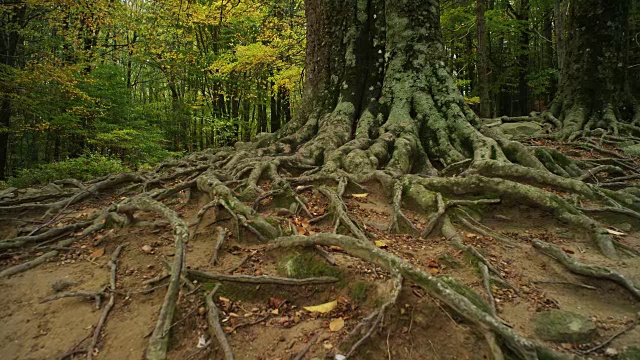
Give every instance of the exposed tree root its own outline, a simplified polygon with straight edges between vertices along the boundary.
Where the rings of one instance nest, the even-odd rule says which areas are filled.
[[[399,274],[395,274],[393,281],[394,287],[390,297],[383,305],[366,317],[350,332],[350,337],[355,337],[359,336],[359,338],[351,347],[345,356],[346,360],[358,352],[357,351],[371,336],[383,324],[387,309],[393,307],[396,303],[402,289],[403,277]]]
[[[211,259],[211,264],[216,265],[218,262],[219,251],[222,247],[226,238],[226,232],[222,227],[218,227],[215,229],[216,233],[215,239],[216,241],[215,245]]]
[[[208,316],[209,328],[212,334],[212,338],[215,337],[223,351],[226,360],[233,360],[234,356],[225,334],[223,330],[220,325],[219,320],[218,309],[215,303],[213,298],[218,289],[221,284],[216,284],[214,288],[206,297],[206,302],[208,310]]]
[[[536,343],[523,337],[490,314],[480,309],[464,296],[457,292],[445,282],[421,270],[392,254],[383,251],[370,243],[346,236],[334,234],[318,234],[308,237],[298,236],[283,237],[272,243],[269,248],[273,249],[282,247],[322,245],[327,246],[339,246],[350,255],[357,257],[393,272],[397,271],[405,278],[412,281],[436,298],[444,303],[466,319],[482,328],[493,331],[506,342],[509,347],[523,359],[537,359],[543,355],[556,359],[568,358],[541,344]]]
[[[579,144],[601,158],[572,160],[557,150],[542,146],[530,147],[504,138],[493,127],[482,125],[454,92],[455,87],[438,66],[424,70],[434,73],[434,84],[425,85],[419,80],[405,90],[405,81],[387,78],[392,94],[385,104],[376,104],[358,115],[353,104],[343,99],[333,110],[311,116],[307,123],[285,135],[279,133],[266,142],[191,154],[180,160],[172,160],[145,174],[121,174],[86,183],[69,180],[23,194],[15,188],[0,192],[0,213],[32,211],[49,216],[48,220],[28,221],[17,237],[0,241],[0,251],[33,247],[45,249],[43,256],[0,271],[0,279],[30,269],[60,255],[60,250],[95,232],[111,227],[131,224],[137,211],[154,212],[166,220],[173,230],[176,251],[173,263],[167,266],[167,275],[144,284],[149,286],[169,278],[164,301],[146,353],[147,359],[166,359],[172,321],[182,282],[196,290],[191,280],[196,278],[211,281],[294,286],[335,283],[339,279],[328,277],[295,279],[267,276],[216,274],[186,268],[184,249],[186,241],[195,237],[202,222],[212,223],[232,219],[237,241],[273,242],[270,247],[311,246],[333,266],[337,262],[320,245],[339,246],[349,254],[386,269],[394,275],[395,289],[387,303],[367,317],[355,330],[360,336],[348,356],[379,329],[389,308],[397,302],[403,279],[413,282],[478,327],[496,360],[505,357],[499,345],[504,343],[521,359],[564,358],[544,345],[524,338],[497,318],[491,281],[520,292],[505,280],[480,249],[473,246],[459,234],[453,222],[515,249],[525,246],[476,221],[470,213],[500,204],[520,204],[538,208],[577,230],[585,231],[604,256],[617,260],[619,251],[633,253],[638,251],[615,241],[604,225],[588,216],[593,213],[614,213],[640,221],[640,192],[632,185],[639,175],[635,162],[608,147],[612,143],[630,140],[613,131],[600,133],[590,130],[603,124],[572,128],[549,114],[534,114],[537,121],[564,125],[569,138],[585,137]],[[347,185],[366,191],[363,185],[378,181],[391,204],[389,232],[421,234],[424,239],[441,233],[451,244],[473,258],[472,265],[478,264],[491,309],[481,309],[446,282],[371,244],[374,231],[368,233],[347,207]],[[579,263],[554,246],[535,241],[534,246],[557,259],[574,273],[613,280],[639,298],[640,290],[620,274],[607,269]],[[62,216],[93,195],[99,198],[106,193],[129,197],[79,222],[56,227]],[[283,236],[298,232],[290,219],[300,214],[313,224],[325,219],[333,220],[333,232],[306,236]],[[208,201],[191,221],[192,232],[171,205],[186,206],[197,191],[206,195]],[[305,191],[314,187],[328,200],[330,211],[314,219]],[[59,294],[46,300],[75,296],[113,300],[115,285],[110,290]],[[211,263],[216,265],[228,230],[217,226]],[[429,217],[425,228],[407,218],[406,206]],[[281,218],[266,218],[257,210],[289,208]],[[601,142],[586,137],[598,133]],[[633,130],[619,123],[618,130]],[[230,273],[242,266],[246,257]],[[218,212],[227,213],[219,220]]]
[[[72,292],[53,295],[42,299],[39,303],[44,303],[65,298],[72,297],[81,297],[93,299],[95,300],[97,310],[101,307],[102,299],[107,295],[105,291],[80,291],[76,292]]]
[[[338,278],[330,277],[323,277],[300,279],[279,277],[263,275],[259,276],[242,275],[215,274],[194,270],[189,270],[186,271],[190,277],[219,281],[224,281],[251,284],[263,284],[286,285],[300,286],[305,285],[334,283],[340,280]]]
[[[179,290],[183,266],[184,266],[184,245],[189,237],[189,231],[185,222],[172,210],[161,203],[146,196],[142,195],[127,199],[117,206],[117,211],[132,216],[135,211],[149,211],[154,212],[168,220],[172,227],[174,232],[176,250],[168,287],[163,304],[161,308],[155,328],[149,340],[146,356],[147,360],[161,360],[166,358],[169,336],[169,332],[172,322]]]
[[[557,260],[572,272],[581,275],[610,280],[618,284],[627,290],[636,298],[640,300],[640,288],[639,288],[623,275],[604,267],[592,265],[588,265],[580,262],[571,257],[567,254],[559,247],[539,240],[533,240],[532,244],[535,248]]]
[[[102,328],[106,321],[109,314],[115,303],[117,272],[117,260],[124,245],[119,245],[112,254],[109,264],[111,269],[110,274],[110,280],[109,285],[110,297],[109,301],[105,307],[101,316],[95,328],[91,341],[87,349],[87,359],[91,360],[94,357]]]

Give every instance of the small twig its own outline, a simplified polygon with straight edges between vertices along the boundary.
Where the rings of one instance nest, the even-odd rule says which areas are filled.
[[[103,297],[107,294],[103,291],[77,291],[79,292],[74,292],[57,294],[49,296],[40,300],[40,303],[44,303],[60,299],[71,297],[82,297],[95,299],[96,303],[100,303],[98,299]]]
[[[249,326],[257,324],[266,320],[270,317],[270,314],[265,315],[265,316],[253,321],[239,324],[236,325],[228,331],[228,333],[232,333],[237,330],[237,329],[242,327]]]
[[[227,340],[224,332],[220,325],[218,311],[218,309],[213,299],[214,296],[221,284],[219,282],[210,293],[206,297],[206,302],[208,309],[208,320],[210,329],[213,337],[216,337],[224,353],[226,360],[233,360],[234,356],[230,346]]]
[[[533,281],[533,283],[548,284],[552,284],[571,285],[576,286],[592,290],[597,290],[597,288],[596,287],[580,283],[575,283],[567,281],[552,281],[540,280],[538,281]]]
[[[601,344],[584,351],[580,351],[578,352],[582,355],[586,355],[593,352],[598,350],[606,346],[618,337],[630,331],[635,328],[638,324],[639,321],[637,317],[632,324],[614,334],[608,339]]]
[[[317,333],[297,355],[292,359],[295,360],[300,360],[304,359],[305,354],[309,351],[311,347],[317,340],[319,336],[319,333]]]
[[[243,266],[252,256],[251,254],[244,256],[239,262],[238,264],[226,270],[226,273],[231,274],[233,273]]]

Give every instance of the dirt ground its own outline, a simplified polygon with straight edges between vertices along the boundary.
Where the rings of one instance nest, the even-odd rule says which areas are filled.
[[[85,347],[102,312],[91,298],[72,297],[41,303],[42,299],[55,294],[56,284],[67,283],[64,292],[102,289],[109,283],[109,256],[118,245],[126,244],[118,264],[116,302],[103,330],[95,356],[99,359],[142,359],[164,296],[165,286],[146,293],[142,291],[158,285],[145,286],[143,282],[166,273],[162,259],[170,259],[175,252],[170,228],[150,215],[137,217],[138,226],[103,232],[77,243],[46,264],[0,282],[0,359],[36,359],[85,358],[84,354],[69,355]],[[389,274],[336,249],[328,249],[336,264],[326,266],[342,279],[337,283],[326,285],[291,286],[223,284],[217,300],[222,324],[237,359],[291,359],[310,345],[303,359],[322,358],[343,353],[354,340],[348,335],[360,321],[384,302],[391,289]],[[515,290],[493,285],[499,318],[525,335],[535,338],[530,320],[537,311],[555,308],[567,310],[590,317],[597,322],[599,335],[592,345],[557,344],[553,346],[570,352],[592,348],[631,324],[640,310],[640,303],[614,283],[572,275],[556,262],[530,247],[528,251],[513,251],[491,238],[464,231],[467,242],[481,248]],[[406,283],[397,304],[389,311],[384,324],[360,349],[355,359],[490,359],[491,355],[482,335],[419,288]],[[485,294],[478,268],[440,236],[426,239],[408,235],[391,235],[386,232],[391,212],[388,200],[372,186],[369,195],[345,195],[348,208],[380,242],[379,246],[432,273],[453,276],[481,294]],[[234,274],[282,275],[281,259],[292,255],[279,251],[265,252],[264,247],[253,241],[238,242],[229,219],[213,223],[207,216],[188,245],[187,262],[189,268],[222,274],[235,267]],[[600,256],[592,244],[553,221],[549,215],[518,204],[506,204],[482,217],[483,223],[522,242],[537,238],[556,244],[580,260],[615,268],[640,284],[640,262],[630,258],[615,263]],[[203,296],[212,288],[212,283],[195,281],[193,290],[182,288],[172,330],[169,357],[173,359],[192,359],[223,358],[215,343],[198,348],[199,339],[209,340]],[[607,345],[589,355],[591,359],[605,358],[606,348],[620,351],[626,346],[640,343],[640,326],[616,338]],[[229,238],[221,250],[220,263],[214,266],[210,262],[216,225],[229,229]],[[182,200],[171,204],[186,219],[192,219],[207,199]],[[328,220],[312,225],[297,216],[288,215],[303,233],[331,231],[332,223]],[[60,219],[60,224],[88,214],[111,199],[83,204]],[[3,268],[38,255],[37,250],[2,254]],[[319,194],[310,190],[303,194],[315,216],[327,210]],[[308,312],[303,307],[325,303],[338,300],[337,308],[326,314]],[[627,245],[640,248],[640,233],[632,231],[620,237]],[[425,225],[425,217],[409,212],[408,217],[420,227]],[[2,231],[9,236],[13,223],[3,222]],[[332,327],[336,319],[344,320],[344,326]],[[274,213],[266,200],[263,212]]]

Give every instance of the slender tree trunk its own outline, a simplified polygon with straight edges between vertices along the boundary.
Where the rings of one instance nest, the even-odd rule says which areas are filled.
[[[489,81],[489,74],[488,51],[487,47],[488,41],[488,36],[485,24],[485,18],[486,0],[477,0],[476,7],[476,23],[478,47],[477,53],[478,61],[478,85],[480,101],[480,107],[479,116],[486,118],[490,117],[491,107],[489,91],[490,84]]]
[[[558,80],[561,84],[566,54],[566,15],[568,3],[568,0],[555,0],[554,5],[555,25],[554,30],[555,34],[557,59],[559,74]]]
[[[518,57],[518,66],[519,68],[518,73],[519,93],[518,97],[519,113],[521,115],[525,115],[529,113],[529,91],[527,77],[530,59],[529,54],[530,44],[529,23],[529,0],[521,0],[518,19],[524,23],[524,28],[520,34],[520,53]]]

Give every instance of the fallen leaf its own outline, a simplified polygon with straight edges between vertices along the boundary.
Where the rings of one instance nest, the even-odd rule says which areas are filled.
[[[329,328],[331,332],[337,332],[343,329],[345,324],[343,318],[338,318],[332,320],[329,325]]]
[[[361,193],[359,194],[352,194],[351,196],[354,198],[365,198],[370,194],[366,193]]]
[[[380,248],[384,248],[388,247],[388,242],[384,240],[377,240],[374,242],[375,246],[376,246]]]
[[[333,310],[337,307],[337,301],[335,300],[330,302],[314,306],[302,307],[306,310],[310,312],[325,313],[327,313]]]
[[[105,248],[103,247],[95,249],[90,255],[90,258],[97,258],[103,256],[105,253]]]
[[[610,229],[606,229],[607,232],[613,235],[622,236],[626,235],[625,233]]]

